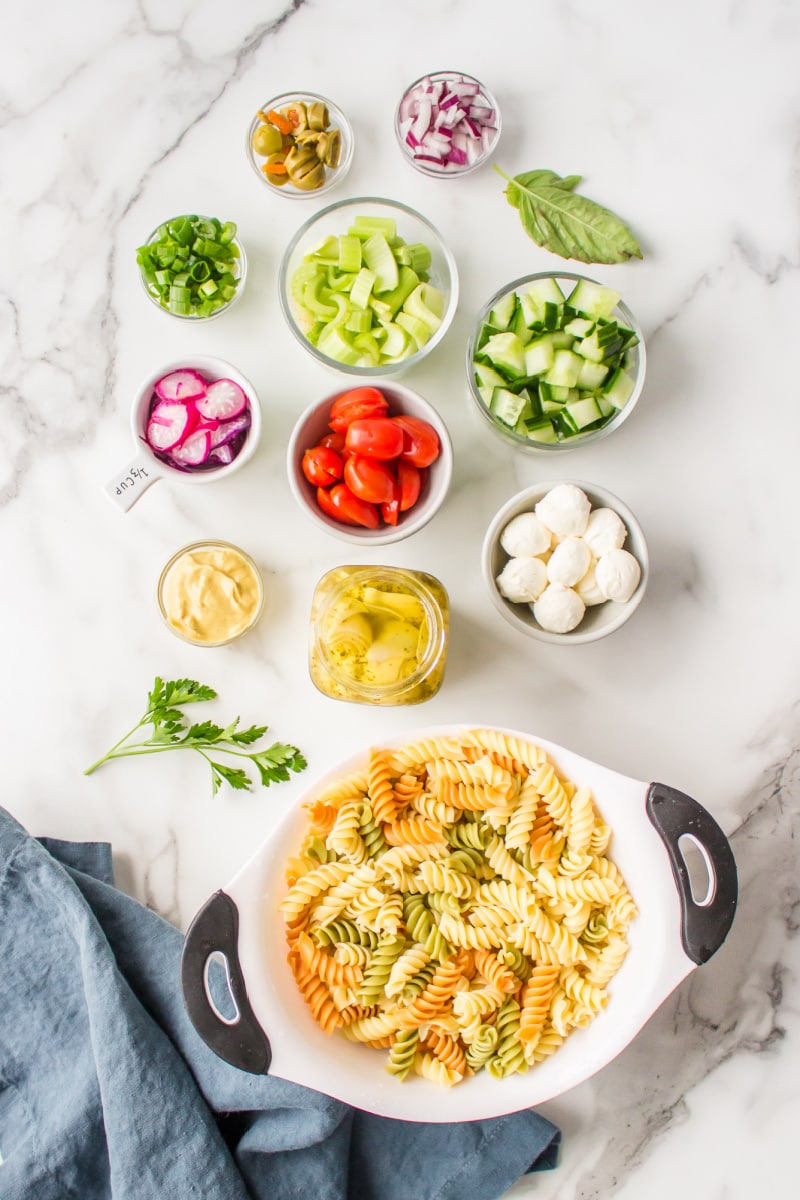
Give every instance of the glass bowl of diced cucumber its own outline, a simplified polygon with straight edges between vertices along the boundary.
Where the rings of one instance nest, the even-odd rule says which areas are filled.
[[[451,325],[458,301],[458,276],[454,258],[436,228],[417,211],[401,203],[377,196],[344,199],[319,211],[301,226],[286,248],[279,270],[279,295],[283,314],[294,336],[315,359],[336,371],[363,378],[397,376],[420,361],[439,345]]]
[[[642,330],[618,292],[580,274],[561,271],[532,274],[517,280],[497,292],[481,310],[467,346],[467,371],[470,393],[480,414],[496,432],[521,450],[544,453],[564,451],[609,435],[627,419],[641,394],[645,376],[646,354]]]

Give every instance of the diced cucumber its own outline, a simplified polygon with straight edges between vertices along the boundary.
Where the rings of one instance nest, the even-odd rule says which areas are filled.
[[[474,367],[476,378],[480,386],[486,386],[491,388],[496,386],[505,387],[507,382],[504,377],[487,364],[476,362]]]
[[[623,408],[632,395],[635,385],[634,378],[620,368],[618,368],[607,382],[603,392],[605,399],[617,409]]]
[[[604,416],[595,398],[589,397],[569,402],[565,407],[565,411],[574,423],[577,430],[581,430]]]
[[[554,351],[551,338],[544,337],[529,343],[524,352],[524,365],[525,373],[529,376],[535,376],[543,374],[552,368],[554,359]]]
[[[537,280],[524,290],[504,296],[494,305],[478,333],[473,363],[479,395],[500,424],[534,440],[550,444],[605,425],[629,401],[635,386],[635,360],[627,353],[636,343],[636,333],[616,321],[613,315],[620,298],[617,292],[588,280],[580,280],[566,301],[555,279]]]
[[[551,444],[555,443],[559,440],[555,429],[551,421],[548,420],[527,428],[527,435],[530,440],[541,443],[547,444]]]
[[[496,387],[493,391],[490,407],[491,413],[500,421],[511,428],[515,427],[528,401],[527,394],[516,394],[508,389],[501,387]]]
[[[564,332],[575,338],[582,338],[587,336],[594,331],[594,322],[585,317],[576,317],[563,326]]]
[[[514,292],[510,292],[499,301],[492,309],[489,314],[488,321],[497,331],[504,331],[508,330],[517,309],[517,297]]]
[[[544,377],[545,382],[553,385],[571,388],[576,386],[581,365],[581,359],[570,350],[564,349],[555,350],[552,365]]]
[[[567,303],[585,317],[595,320],[602,318],[609,318],[621,298],[619,293],[587,279],[580,279],[576,285],[569,297]]]
[[[555,278],[549,277],[544,279],[534,281],[520,296],[520,301],[524,308],[532,313],[534,320],[545,321],[546,305],[563,306],[565,298]]]
[[[526,372],[524,355],[525,347],[516,334],[508,332],[496,334],[489,338],[482,350],[494,366],[502,368],[514,378],[521,378],[525,376]]]
[[[594,391],[602,385],[608,374],[608,367],[601,363],[592,362],[590,359],[584,359],[580,369],[577,382],[577,386],[581,389],[590,391]]]

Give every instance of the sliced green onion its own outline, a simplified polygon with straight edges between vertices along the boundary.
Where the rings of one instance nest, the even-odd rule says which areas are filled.
[[[167,311],[180,316],[210,316],[232,300],[240,283],[241,271],[239,247],[234,240],[238,227],[232,222],[221,223],[217,218],[187,214],[175,218],[159,226],[148,244],[138,247],[136,254],[143,281],[149,293]]]

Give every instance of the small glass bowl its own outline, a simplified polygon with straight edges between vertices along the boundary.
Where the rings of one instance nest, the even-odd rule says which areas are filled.
[[[443,70],[427,74],[408,86],[395,111],[394,127],[397,140],[404,157],[416,170],[431,177],[444,179],[462,177],[484,165],[494,152],[499,140],[502,126],[500,109],[494,96],[480,81],[462,72]],[[463,165],[439,164],[418,156],[422,148],[413,146],[408,140],[409,116],[408,110],[412,94],[418,89],[453,82],[462,83],[479,88],[474,100],[482,107],[492,110],[494,131],[472,160],[468,159]],[[467,155],[471,153],[468,142],[466,151]]]
[[[626,370],[634,379],[633,390],[626,402],[603,425],[551,442],[534,441],[494,417],[481,394],[475,375],[475,355],[481,331],[491,312],[512,292],[520,292],[536,281],[554,279],[569,300],[570,288],[561,286],[567,281],[573,285],[583,280],[593,284],[597,282],[583,275],[567,271],[552,271],[532,274],[513,281],[494,294],[479,312],[467,345],[466,358],[466,369],[469,394],[480,416],[496,434],[518,449],[536,454],[558,454],[602,439],[614,432],[629,417],[641,394],[645,381],[646,353],[642,330],[630,309],[621,300],[614,309],[611,316],[635,333],[636,341],[627,351],[629,361]]]
[[[449,600],[446,590],[439,580],[425,572],[386,566],[365,567],[348,565],[335,568],[325,574],[318,583],[313,598],[309,634],[309,670],[312,681],[319,691],[332,698],[357,703],[379,705],[404,705],[420,703],[436,694],[443,682],[449,633]],[[335,612],[339,606],[344,614],[341,622],[364,621],[369,626],[375,622],[408,624],[411,618],[404,618],[401,609],[393,616],[391,612],[358,600],[368,588],[395,594],[399,600],[415,604],[420,612],[419,635],[413,672],[381,682],[365,680],[366,663],[361,661],[365,653],[359,646],[360,629],[347,634],[351,642],[348,655],[340,645],[338,655],[332,634],[342,629]],[[352,672],[344,665],[352,659]],[[371,635],[380,637],[380,630],[373,630]],[[378,661],[385,666],[385,658]]]
[[[351,165],[354,149],[354,135],[349,121],[342,110],[330,100],[312,92],[299,91],[286,93],[273,98],[260,107],[259,112],[277,111],[292,104],[302,103],[306,104],[321,103],[327,107],[329,118],[328,130],[338,130],[341,138],[340,154],[336,167],[325,167],[325,182],[317,188],[306,190],[296,187],[290,182],[277,186],[269,182],[262,169],[267,160],[266,156],[258,154],[253,147],[254,134],[263,122],[257,112],[254,116],[247,131],[246,152],[252,168],[260,180],[270,191],[293,200],[318,198],[326,194],[346,177]]]
[[[442,341],[452,322],[458,302],[458,276],[455,260],[438,231],[426,218],[405,204],[380,197],[356,197],[339,201],[319,211],[300,227],[286,248],[279,270],[279,297],[283,314],[294,337],[317,361],[339,373],[366,379],[398,376],[425,358]],[[306,254],[318,248],[328,237],[345,235],[355,216],[390,218],[396,221],[397,234],[408,244],[425,243],[432,257],[428,281],[443,293],[444,306],[440,326],[416,352],[396,361],[367,366],[340,362],[322,352],[308,338],[295,304],[292,292],[292,281]]]
[[[244,290],[247,273],[247,260],[242,242],[235,236],[230,243],[238,249],[238,257],[235,263],[236,269],[231,272],[236,280],[236,289],[232,298],[209,314],[192,313],[184,314],[173,312],[162,303],[158,293],[151,289],[139,268],[140,281],[145,292],[152,303],[163,312],[176,319],[190,321],[210,321],[228,311],[239,298]],[[149,235],[145,244],[149,245],[157,240],[157,235],[164,225],[168,225],[186,214],[178,214],[160,223]],[[191,214],[199,219],[211,220],[211,218],[198,214]]]
[[[204,647],[217,647],[227,645],[241,637],[255,626],[263,610],[265,596],[262,576],[255,562],[247,553],[230,543],[219,540],[204,540],[187,545],[176,552],[162,570],[157,587],[157,599],[160,613],[168,629],[176,636],[192,645]],[[217,553],[227,556],[227,562],[218,564],[217,570],[225,575],[216,588],[216,579],[195,580],[194,587],[188,598],[179,594],[170,595],[172,586],[180,593],[176,570],[183,559],[202,552]],[[219,632],[219,636],[201,636],[199,631],[191,628],[190,621],[212,620],[215,616],[224,615],[225,607],[229,608],[230,624],[227,632]],[[255,594],[243,612],[236,611],[233,594],[249,583]],[[228,586],[232,578],[234,587]]]

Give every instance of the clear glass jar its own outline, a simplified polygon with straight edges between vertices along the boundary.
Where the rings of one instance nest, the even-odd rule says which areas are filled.
[[[312,681],[322,693],[335,699],[367,704],[403,705],[420,703],[436,694],[443,680],[449,631],[449,596],[440,581],[428,573],[393,567],[348,566],[335,567],[319,580],[313,597],[309,636],[309,669]]]

